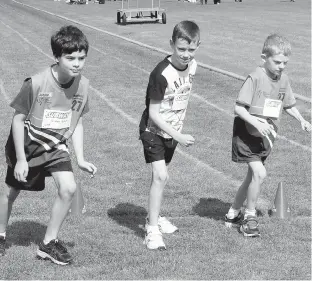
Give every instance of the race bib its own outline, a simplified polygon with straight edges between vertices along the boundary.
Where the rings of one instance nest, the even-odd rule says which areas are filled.
[[[186,108],[188,103],[189,95],[187,94],[178,94],[176,95],[175,95],[172,106],[171,110],[182,110]]]
[[[71,123],[72,111],[73,110],[63,111],[45,109],[44,112],[42,123],[42,128],[59,129],[69,128]]]
[[[282,102],[281,100],[269,99],[265,99],[263,110],[263,116],[277,118],[279,118],[281,108],[282,104]]]

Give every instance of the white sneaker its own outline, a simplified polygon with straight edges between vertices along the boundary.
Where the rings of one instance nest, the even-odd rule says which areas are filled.
[[[163,240],[161,232],[157,228],[151,229],[153,228],[149,226],[145,227],[147,228],[145,238],[143,242],[147,247],[148,249],[153,250],[166,250],[166,247]]]
[[[158,220],[158,224],[160,232],[166,234],[170,234],[175,232],[178,231],[178,228],[174,225],[165,217],[163,217],[159,216]]]
[[[178,228],[174,225],[165,217],[158,216],[158,226],[161,233],[166,234],[170,234],[175,232],[178,231]],[[149,226],[149,220],[147,215],[146,219],[145,230],[147,229],[147,226]]]

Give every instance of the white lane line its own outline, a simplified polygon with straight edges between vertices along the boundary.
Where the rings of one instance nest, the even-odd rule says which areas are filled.
[[[10,0],[16,3],[30,8],[62,19],[71,22],[84,26],[89,28],[109,35],[123,40],[140,46],[149,49],[162,53],[167,55],[171,53],[160,48],[154,47],[135,40],[125,37],[109,31],[105,30],[77,21],[70,18],[41,9],[38,8],[30,5],[13,0]],[[208,69],[227,76],[243,81],[247,78],[246,77],[224,70],[214,67],[204,63],[198,62],[198,65],[203,68]],[[310,98],[298,94],[294,94],[296,98],[310,103],[312,102]]]
[[[51,56],[47,54],[40,48],[32,43],[20,33],[16,30],[11,27],[0,20],[0,24],[1,23],[8,28],[14,32],[21,38],[30,45],[32,46],[38,51],[49,58],[53,60],[55,59]],[[218,106],[208,101],[199,95],[195,93],[192,95],[206,104],[211,106],[224,113],[229,116],[234,116],[234,115]],[[301,144],[286,137],[285,136],[277,135],[277,138],[284,140],[295,146],[297,146],[307,151],[312,152],[312,151],[311,147]],[[140,67],[134,66],[133,65],[118,58],[118,62],[119,61],[129,65],[130,66],[140,70],[146,73],[150,73]],[[106,55],[106,53],[96,48],[92,48],[99,52]],[[111,103],[108,98],[105,99]],[[117,59],[116,57],[112,56],[110,56],[116,59]]]

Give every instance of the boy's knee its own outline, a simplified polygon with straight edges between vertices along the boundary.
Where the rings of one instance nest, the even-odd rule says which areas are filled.
[[[61,183],[59,190],[59,194],[61,198],[66,199],[71,199],[74,195],[77,187],[75,182],[70,183],[62,184]]]
[[[167,172],[168,171],[160,171],[162,172],[156,171],[158,172],[154,172],[154,175],[153,180],[163,183],[165,183],[169,180],[169,176]]]
[[[1,190],[0,195],[0,201],[3,202],[14,202],[20,191],[15,189],[8,186],[7,186]]]
[[[260,168],[254,171],[253,174],[254,179],[255,179],[261,182],[262,183],[266,177],[267,175],[266,169],[263,167],[264,168]]]

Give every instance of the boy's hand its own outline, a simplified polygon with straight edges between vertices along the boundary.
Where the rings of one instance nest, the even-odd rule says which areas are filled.
[[[181,135],[177,141],[182,145],[187,147],[193,145],[195,141],[195,140],[191,135],[185,134],[181,134]]]
[[[81,170],[88,172],[91,174],[91,178],[93,178],[97,171],[97,168],[91,163],[84,161],[80,161],[82,162],[78,162],[78,165]]]
[[[308,121],[304,120],[303,121],[302,119],[301,124],[302,129],[308,132],[312,131],[311,130],[311,125]]]
[[[272,130],[273,132],[274,130],[274,129],[273,125],[270,124],[265,120],[257,118],[258,122],[257,121],[257,126],[256,128],[262,136],[265,136],[270,134]]]
[[[26,178],[28,174],[29,168],[28,164],[26,160],[18,160],[15,166],[14,171],[14,176],[17,181],[22,182],[27,182]]]

